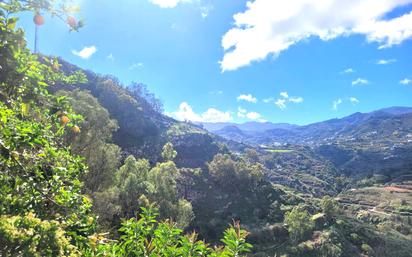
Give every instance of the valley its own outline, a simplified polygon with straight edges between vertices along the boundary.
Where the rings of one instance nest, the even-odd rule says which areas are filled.
[[[125,82],[116,76],[98,73],[104,62],[117,70],[117,59],[99,48],[100,62],[88,59],[98,51],[94,45],[80,50],[63,50],[81,59],[82,66],[66,56],[37,52],[37,33],[47,20],[56,16],[70,32],[78,32],[85,24],[73,15],[80,9],[50,0],[30,1],[0,1],[0,256],[140,257],[395,257],[410,257],[412,252],[412,106],[395,106],[304,125],[264,122],[261,114],[252,110],[258,104],[270,104],[279,113],[286,110],[286,106],[302,104],[305,98],[281,91],[277,98],[264,98],[242,93],[232,99],[238,110],[235,120],[231,111],[221,111],[212,106],[203,113],[196,113],[187,102],[182,102],[177,111],[172,111],[150,90],[165,91],[177,98],[172,80],[175,73],[174,68],[188,65],[169,65],[161,77],[159,70],[144,73],[151,63],[136,62],[124,71],[139,74],[138,79],[153,75],[157,82],[168,86],[149,86],[139,82]],[[17,25],[20,18],[25,21],[25,15],[30,15],[30,25],[35,25],[34,52],[26,37],[26,30]],[[343,105],[355,108],[360,102],[356,97],[343,97],[332,102],[333,112]],[[371,83],[359,77],[343,88],[351,92]],[[210,99],[226,103],[226,92],[206,89]],[[196,73],[185,73],[179,79],[185,83],[194,78],[202,85]],[[193,96],[204,96],[197,84],[186,90]],[[221,74],[215,75],[224,82],[238,77],[228,75],[222,66]],[[231,36],[253,28],[239,23]],[[168,23],[173,35],[190,32]],[[165,57],[156,53],[156,67],[168,62]],[[161,8],[175,8],[180,1],[161,3]],[[203,20],[207,18],[209,10],[198,1]],[[158,27],[151,22],[143,22],[156,28],[156,36],[166,36],[157,31]],[[379,61],[376,65],[387,65],[398,60]],[[405,78],[398,83],[406,87],[411,81]],[[339,76],[355,73],[354,69],[348,69]],[[259,1],[247,3],[248,8],[254,8]],[[158,1],[150,1],[151,12]],[[137,40],[144,45],[146,34]],[[284,72],[280,70],[273,73],[280,77]],[[192,1],[183,1],[185,5],[193,5]],[[196,60],[206,58],[196,54]],[[125,59],[131,56],[128,48]],[[205,68],[204,73],[213,78]]]

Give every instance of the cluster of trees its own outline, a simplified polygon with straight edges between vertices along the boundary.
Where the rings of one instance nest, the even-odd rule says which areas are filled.
[[[117,171],[120,154],[119,148],[110,142],[111,135],[118,125],[89,93],[78,91],[51,94],[48,90],[49,85],[67,85],[87,82],[85,76],[80,72],[68,75],[61,71],[58,60],[31,54],[26,46],[23,31],[16,28],[17,18],[12,17],[14,13],[24,10],[31,10],[38,14],[41,10],[55,13],[66,10],[66,6],[60,2],[43,0],[39,1],[1,1],[0,9],[0,171],[0,255],[5,256],[192,256],[236,256],[249,251],[251,247],[245,240],[247,233],[237,224],[227,229],[222,240],[222,247],[212,248],[197,239],[196,234],[184,235],[182,229],[192,218],[191,204],[179,198],[176,186],[178,170],[172,160],[177,155],[171,144],[166,144],[163,150],[164,161],[151,168],[147,161],[128,157],[121,168]],[[89,195],[110,191],[115,187],[123,217],[132,217],[120,224],[119,235],[115,240],[109,239],[99,231]],[[73,107],[82,111],[85,116],[76,113]],[[54,10],[55,6],[60,6],[61,10]],[[115,183],[109,183],[114,177]]]
[[[269,222],[280,221],[283,217],[280,208],[282,201],[282,192],[274,188],[271,183],[266,180],[263,174],[264,168],[261,164],[257,163],[251,162],[243,158],[232,156],[228,154],[217,154],[209,164],[203,175],[204,179],[195,187],[199,190],[200,194],[199,198],[193,203],[196,216],[195,221],[196,227],[200,233],[210,239],[217,239],[218,235],[222,232],[222,226],[231,220],[240,220],[245,224],[254,224],[262,222]]]
[[[179,197],[176,180],[180,175],[179,170],[172,160],[174,151],[170,144],[165,144],[163,154],[165,158],[165,162],[159,163],[152,168],[147,160],[143,159],[137,160],[132,156],[127,157],[122,165],[112,179],[114,183],[106,190],[97,193],[95,198],[95,210],[99,214],[103,222],[116,226],[120,217],[123,218],[128,218],[136,216],[141,207],[147,207],[152,203],[156,203],[159,213],[160,219],[171,219],[175,221],[180,228],[185,228],[189,225],[193,218],[193,213],[191,204],[186,200]]]
[[[180,130],[176,141],[168,144],[171,125],[182,125],[161,114],[162,104],[142,85],[136,83],[126,89],[113,77],[102,77],[90,72],[84,73],[57,59],[32,54],[27,48],[22,30],[16,28],[17,19],[12,15],[23,10],[33,11],[37,15],[44,12],[64,14],[69,9],[65,1],[42,0],[38,1],[11,0],[0,2],[0,256],[207,256],[226,257],[243,256],[253,248],[246,240],[248,233],[240,227],[238,220],[246,227],[262,231],[261,227],[272,228],[269,243],[276,242],[273,254],[285,253],[294,256],[343,256],[349,240],[355,241],[366,254],[374,251],[355,232],[345,236],[347,228],[342,228],[339,205],[329,196],[312,206],[304,205],[305,199],[298,196],[291,190],[283,190],[269,182],[266,175],[282,161],[273,154],[264,156],[254,150],[247,150],[244,155],[232,154],[228,150],[222,151],[211,136],[206,133],[191,134]],[[216,245],[212,247],[199,239],[208,240]],[[255,242],[260,243],[259,236],[254,235]],[[187,131],[194,128],[186,124]]]

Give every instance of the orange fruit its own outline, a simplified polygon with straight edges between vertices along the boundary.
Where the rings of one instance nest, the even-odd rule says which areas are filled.
[[[34,23],[39,26],[43,25],[45,21],[43,16],[39,15],[41,14],[36,14],[33,19]]]
[[[72,130],[72,132],[77,133],[75,134],[80,133],[80,128],[76,125],[71,128]]]
[[[70,120],[67,116],[64,115],[60,117],[60,123],[63,125],[67,124]]]

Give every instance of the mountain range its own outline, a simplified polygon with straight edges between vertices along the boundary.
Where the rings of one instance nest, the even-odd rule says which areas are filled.
[[[249,122],[241,124],[231,123],[202,123],[203,128],[211,132],[224,138],[255,146],[261,145],[270,146],[288,143],[297,144],[316,144],[339,140],[353,140],[357,138],[379,134],[382,139],[395,136],[399,137],[403,136],[405,137],[412,133],[410,128],[412,123],[412,107],[401,107],[390,107],[367,113],[362,113],[358,112],[346,117],[338,119],[337,118],[311,124],[302,126],[293,124],[264,122],[265,123],[253,122]]]

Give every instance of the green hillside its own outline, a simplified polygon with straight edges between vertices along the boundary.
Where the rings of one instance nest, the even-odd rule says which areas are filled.
[[[9,1],[0,3],[0,244],[0,256],[217,256],[224,257],[247,256],[384,256],[408,257],[412,251],[412,171],[409,135],[411,131],[410,114],[375,114],[314,125],[307,130],[294,126],[287,127],[288,135],[296,133],[311,134],[303,140],[273,144],[273,138],[258,144],[234,138],[224,138],[206,131],[201,125],[177,121],[163,114],[162,104],[145,85],[137,83],[125,86],[112,76],[101,75],[75,66],[59,58],[31,53],[26,44],[23,30],[16,28],[17,15],[23,11],[34,12],[36,22],[40,11],[67,16],[66,9],[47,0],[37,1]],[[225,133],[237,136],[244,132],[230,126]],[[348,124],[336,137],[330,138],[343,123]],[[72,30],[79,30],[82,24],[69,24]]]

